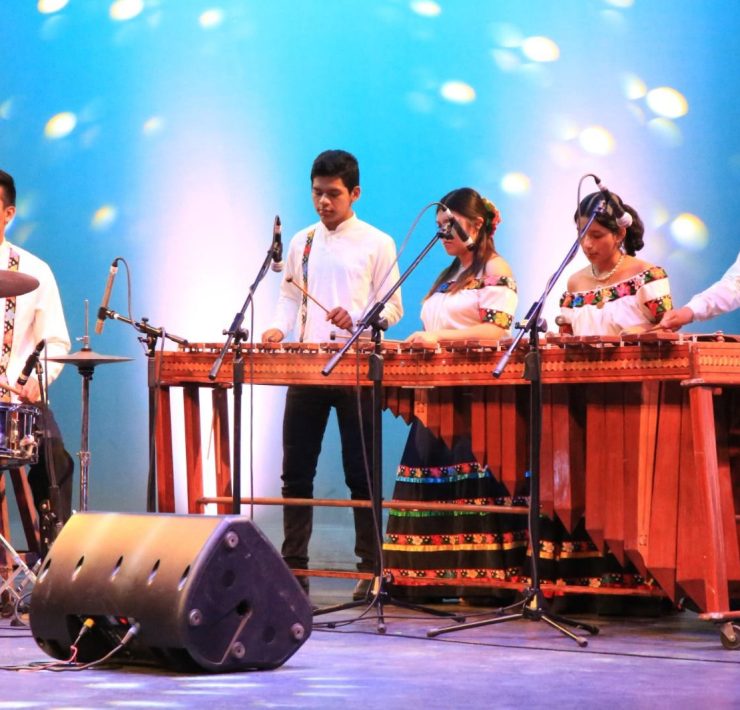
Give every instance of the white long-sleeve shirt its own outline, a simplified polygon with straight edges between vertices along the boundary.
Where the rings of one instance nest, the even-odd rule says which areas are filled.
[[[50,267],[43,261],[25,249],[12,245],[13,250],[19,255],[19,272],[33,276],[39,281],[39,286],[31,292],[16,297],[16,310],[11,351],[7,369],[7,376],[9,384],[15,384],[28,357],[42,339],[46,340],[46,355],[50,357],[66,354],[70,348],[70,341],[57,284]],[[11,246],[6,239],[0,245],[0,269],[7,269],[10,250]],[[63,364],[48,362],[47,378],[50,384],[62,371]],[[0,319],[4,318],[6,298],[0,298]],[[44,363],[44,356],[42,352],[41,359]]]
[[[282,331],[287,338],[299,339],[301,330],[301,305],[304,294],[289,279],[300,285],[328,310],[341,306],[349,312],[354,326],[368,308],[378,301],[399,278],[398,266],[394,265],[396,250],[393,238],[353,215],[331,232],[320,222],[298,232],[290,242],[274,320],[271,326]],[[326,319],[326,313],[309,298],[303,341],[309,342],[327,342],[333,330],[338,335],[346,334]],[[397,289],[381,313],[391,326],[399,321],[403,313],[400,289]],[[308,234],[314,229],[314,237],[308,261],[308,283],[304,284],[302,263]]]
[[[692,298],[687,305],[693,313],[695,321],[703,321],[727,313],[740,307],[740,252],[737,259],[720,280]]]

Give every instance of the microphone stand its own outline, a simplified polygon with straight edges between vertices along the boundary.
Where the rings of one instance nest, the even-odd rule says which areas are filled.
[[[244,363],[241,343],[249,337],[248,332],[241,327],[248,307],[252,303],[255,291],[269,269],[271,260],[276,252],[277,241],[274,237],[272,242],[255,280],[249,288],[248,294],[241,309],[236,315],[229,329],[222,332],[227,338],[208,375],[211,382],[216,380],[224,359],[234,343],[235,345],[232,367],[233,371],[233,404],[234,412],[233,435],[232,509],[233,515],[239,515],[241,508],[241,436],[242,414],[242,388],[244,380]]]
[[[117,320],[129,324],[144,336],[138,339],[146,345],[148,392],[148,425],[149,455],[146,512],[156,512],[157,508],[156,483],[156,451],[155,447],[156,425],[156,386],[157,378],[154,366],[154,358],[157,343],[160,338],[166,338],[180,345],[187,345],[188,340],[168,332],[164,329],[151,326],[146,317],[142,317],[140,321],[136,321],[120,314],[108,308],[101,308],[98,313],[99,318]],[[85,339],[84,350],[89,347]]]
[[[443,611],[393,598],[387,590],[387,581],[383,573],[382,516],[382,386],[383,371],[382,332],[388,328],[387,321],[380,316],[385,305],[433,247],[440,236],[439,231],[430,241],[380,301],[376,303],[358,324],[354,332],[341,349],[330,359],[320,373],[325,376],[329,375],[366,328],[371,328],[371,338],[375,346],[368,362],[368,377],[372,382],[372,412],[373,420],[371,500],[376,538],[375,542],[377,552],[374,565],[371,589],[372,598],[369,603],[367,599],[335,605],[314,611],[314,616],[357,607],[367,607],[360,617],[351,621],[339,622],[343,625],[361,620],[370,609],[376,609],[378,633],[385,633],[384,605],[392,605],[441,617],[450,617],[459,621],[465,620],[459,614]],[[338,622],[330,622],[328,627],[333,628]]]
[[[458,630],[464,630],[521,619],[545,622],[583,647],[588,645],[587,639],[572,632],[566,626],[583,630],[594,636],[599,633],[598,627],[552,613],[548,609],[539,581],[540,547],[540,461],[542,430],[542,405],[541,356],[538,333],[546,331],[546,322],[540,318],[546,298],[566,267],[577,253],[581,240],[590,227],[597,213],[595,209],[573,243],[563,261],[549,280],[541,296],[530,308],[523,321],[517,323],[516,327],[519,331],[493,371],[492,376],[496,378],[500,377],[511,356],[517,348],[525,333],[529,332],[529,348],[524,360],[524,378],[530,381],[530,420],[529,433],[530,489],[529,523],[532,569],[530,586],[525,590],[520,612],[429,630],[427,636],[432,637]]]

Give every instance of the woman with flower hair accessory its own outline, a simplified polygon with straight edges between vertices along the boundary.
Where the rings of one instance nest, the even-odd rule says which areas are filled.
[[[559,320],[566,331],[578,335],[614,335],[643,332],[654,327],[672,306],[669,282],[665,270],[634,256],[643,246],[644,225],[634,208],[622,202],[620,197],[612,192],[612,198],[631,218],[631,224],[626,227],[618,225],[613,205],[600,191],[584,197],[574,217],[581,229],[595,208],[597,217],[581,240],[581,247],[590,264],[569,277],[566,291],[560,299],[561,312]]]
[[[573,218],[581,230],[596,209],[595,219],[581,240],[581,247],[590,264],[571,275],[560,301],[561,313],[558,321],[561,325],[561,331],[578,335],[594,335],[601,336],[643,332],[652,329],[672,306],[669,282],[665,270],[635,256],[644,244],[644,225],[637,211],[612,192],[612,200],[631,218],[629,226],[618,225],[613,203],[606,199],[602,191],[584,197]],[[654,586],[654,580],[640,576],[632,566],[622,567],[608,551],[597,549],[587,534],[584,521],[580,521],[570,535],[560,522],[542,516],[541,520],[540,573],[541,580],[571,585],[606,588],[649,588]],[[603,610],[620,611],[614,607],[622,602],[638,606],[632,597],[615,597],[611,600],[586,594],[583,599],[565,598],[565,611]]]
[[[491,596],[493,581],[519,581],[528,541],[522,516],[482,513],[399,510],[390,509],[385,547],[385,570],[391,576],[391,595],[416,601],[462,596]],[[493,204],[471,188],[460,188],[443,196],[437,216],[445,250],[454,260],[438,276],[424,299],[421,315],[425,330],[412,333],[406,340],[411,343],[436,344],[442,340],[497,340],[509,334],[517,303],[516,285],[509,265],[496,251],[493,237],[501,217]],[[511,501],[511,495],[486,464],[474,458],[469,434],[456,436],[450,448],[418,420],[413,422],[397,474],[393,498],[401,500],[501,504]]]

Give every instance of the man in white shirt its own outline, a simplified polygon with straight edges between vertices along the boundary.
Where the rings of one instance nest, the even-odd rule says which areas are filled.
[[[665,313],[659,327],[663,329],[675,330],[694,321],[703,321],[727,313],[740,307],[740,252],[736,261],[727,271],[720,280],[702,292],[694,296],[685,306]]]
[[[5,399],[39,405],[41,396],[40,387],[36,372],[32,372],[24,385],[16,385],[29,356],[41,341],[45,341],[45,352],[48,357],[63,355],[69,351],[70,343],[59,292],[53,273],[47,264],[29,252],[11,243],[5,238],[6,228],[16,215],[16,188],[12,176],[0,169],[0,269],[20,272],[38,279],[39,286],[29,293],[14,297],[0,298],[0,316],[4,321],[4,332],[3,348],[0,352],[0,395],[5,395]],[[59,429],[50,410],[46,409],[38,424],[46,433],[39,446],[38,462],[30,467],[28,477],[35,504],[40,515],[47,511],[50,497],[50,477],[48,469],[52,465],[59,489],[58,510],[50,511],[58,523],[64,523],[71,514],[72,487],[74,463],[64,447]],[[45,377],[50,384],[60,373],[62,365],[49,361]],[[14,385],[22,392],[21,397],[2,389],[2,382]],[[46,356],[42,352],[40,360],[44,362]]]
[[[274,322],[262,335],[263,342],[280,342],[292,331],[294,339],[307,342],[327,342],[333,335],[352,330],[363,315],[398,279],[395,243],[391,237],[356,217],[352,206],[360,195],[358,162],[355,157],[345,151],[331,150],[322,153],[315,159],[311,172],[312,200],[321,221],[295,234],[290,243]],[[368,499],[370,495],[369,477],[365,467],[355,388],[332,386],[330,376],[325,386],[292,386],[288,388],[283,425],[283,449],[282,494],[284,498],[312,498],[317,463],[326,426],[331,409],[336,409],[340,433],[345,480],[353,499]],[[285,506],[284,511],[284,540],[281,556],[294,569],[308,569],[308,547],[312,529],[312,508],[308,506]],[[354,508],[355,550],[360,571],[373,571],[377,554],[376,538],[371,510]],[[362,423],[367,461],[371,462],[372,436],[371,395],[369,388],[362,388]],[[402,317],[401,295],[398,289],[381,313],[391,326]],[[368,586],[360,581],[353,596],[360,599]],[[307,592],[308,578],[298,577]],[[311,295],[311,300],[296,285]]]

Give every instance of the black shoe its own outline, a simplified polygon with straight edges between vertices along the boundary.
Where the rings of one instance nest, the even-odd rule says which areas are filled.
[[[358,601],[366,599],[369,595],[371,588],[373,579],[359,579],[355,586],[352,596],[353,601]]]

